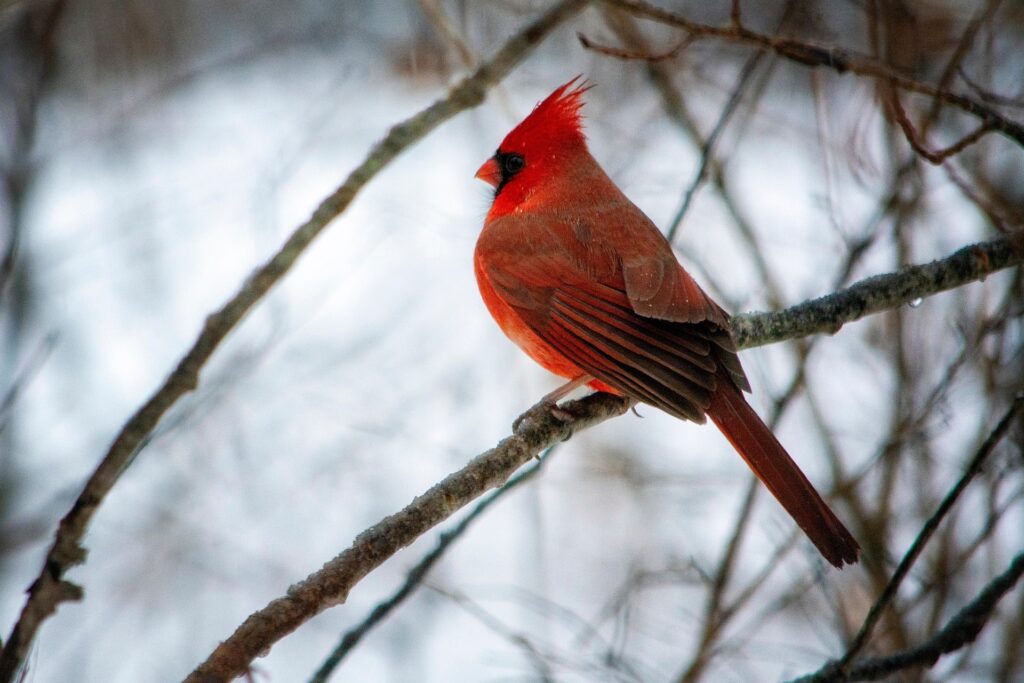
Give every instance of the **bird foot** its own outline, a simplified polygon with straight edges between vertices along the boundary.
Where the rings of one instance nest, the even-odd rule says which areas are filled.
[[[514,433],[517,433],[525,422],[529,420],[537,420],[541,419],[546,415],[550,415],[564,425],[570,425],[575,421],[575,417],[568,411],[560,407],[554,401],[542,400],[517,418],[513,423],[512,428]]]
[[[513,423],[513,432],[517,432],[524,421],[531,418],[541,418],[546,412],[565,425],[571,424],[575,419],[570,412],[559,407],[558,402],[574,390],[594,380],[591,375],[581,375],[544,396],[540,401],[516,419]]]

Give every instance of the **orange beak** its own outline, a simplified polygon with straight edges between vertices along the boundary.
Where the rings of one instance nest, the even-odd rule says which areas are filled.
[[[483,181],[496,188],[500,184],[501,178],[501,171],[495,159],[489,158],[476,172],[475,177]]]

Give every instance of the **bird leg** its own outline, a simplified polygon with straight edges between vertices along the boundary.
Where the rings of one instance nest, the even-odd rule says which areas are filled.
[[[540,403],[552,406],[557,406],[557,402],[579,387],[583,386],[595,380],[592,376],[584,374],[566,383],[547,394],[541,399]]]
[[[594,380],[591,375],[581,375],[547,394],[536,404],[515,420],[513,424],[513,432],[517,431],[524,420],[530,417],[539,417],[541,413],[545,412],[550,414],[562,423],[571,423],[574,418],[569,412],[558,407],[557,403],[574,390]]]

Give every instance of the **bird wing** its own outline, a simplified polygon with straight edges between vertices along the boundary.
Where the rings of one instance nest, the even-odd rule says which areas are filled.
[[[739,386],[747,386],[720,308],[710,301],[668,253],[676,273],[667,265],[655,267],[627,249],[625,254],[598,224],[581,222],[578,217],[566,218],[510,215],[493,221],[481,236],[477,251],[492,288],[536,335],[591,376],[628,395],[682,418],[702,423],[713,393],[723,374]],[[703,315],[690,310],[700,305]],[[643,313],[657,310],[658,316]],[[672,303],[670,295],[680,298]]]

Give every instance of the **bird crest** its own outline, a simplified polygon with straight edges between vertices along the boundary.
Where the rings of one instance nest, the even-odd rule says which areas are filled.
[[[527,148],[550,148],[573,142],[583,143],[585,139],[582,127],[582,119],[580,111],[585,102],[582,95],[594,86],[577,76],[558,88],[536,106],[528,116],[506,136],[499,149],[503,151],[521,151]]]

